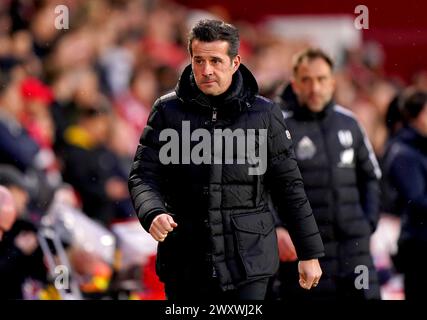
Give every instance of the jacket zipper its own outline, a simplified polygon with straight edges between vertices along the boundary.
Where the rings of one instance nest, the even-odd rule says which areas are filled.
[[[333,218],[335,222],[337,218],[337,216],[338,198],[336,189],[335,187],[336,183],[334,177],[334,171],[332,166],[330,165],[328,168],[330,181],[329,182],[331,186],[332,184],[332,201],[333,201],[331,209],[333,213]],[[330,150],[329,147],[326,136],[327,134],[327,130],[323,121],[319,122],[318,122],[322,135],[322,139],[324,144],[326,156],[328,160],[328,164],[330,164],[334,163],[334,160],[333,155]],[[336,224],[333,225],[335,238],[336,236],[337,238],[338,231],[336,225]],[[342,267],[340,263],[339,268],[339,272],[341,272]],[[339,250],[338,254],[341,255],[341,253]]]
[[[213,107],[212,118],[212,120],[211,118],[213,124],[216,123],[217,119],[217,111],[216,107]]]
[[[211,253],[209,255],[209,263],[211,264],[212,270],[211,276],[215,278],[216,277],[218,276],[215,267],[215,261],[214,256],[212,250]],[[212,107],[212,115],[211,120],[212,128],[212,132],[214,131],[216,122],[217,122],[217,109],[216,107]],[[210,244],[213,246],[213,243]],[[213,250],[213,247],[210,249]],[[209,217],[208,220],[209,222]]]

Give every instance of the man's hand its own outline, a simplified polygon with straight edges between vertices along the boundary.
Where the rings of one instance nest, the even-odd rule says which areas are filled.
[[[121,200],[126,199],[129,195],[129,193],[127,185],[123,180],[117,177],[111,177],[106,181],[105,188],[106,193],[109,198],[113,200]]]
[[[280,261],[285,262],[297,261],[297,257],[296,250],[288,232],[285,228],[281,227],[277,227],[276,230],[279,252]]]
[[[319,264],[318,259],[313,259],[309,260],[301,261],[298,264],[298,269],[300,278],[299,283],[301,287],[308,290],[318,285],[322,272]]]
[[[172,216],[166,213],[164,213],[155,217],[150,227],[149,232],[153,238],[157,241],[162,242],[164,241],[168,233],[178,226],[173,219]]]

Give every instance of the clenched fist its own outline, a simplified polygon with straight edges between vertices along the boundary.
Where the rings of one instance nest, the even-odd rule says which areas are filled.
[[[310,259],[312,260],[299,261],[298,265],[299,279],[299,283],[301,287],[308,290],[317,286],[319,282],[322,272],[318,259]]]
[[[176,222],[173,220],[172,216],[166,213],[164,213],[155,217],[151,224],[149,231],[151,235],[156,241],[163,242],[167,236],[168,233],[178,226]]]

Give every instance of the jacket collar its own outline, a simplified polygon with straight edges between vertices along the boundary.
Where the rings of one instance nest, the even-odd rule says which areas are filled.
[[[232,84],[226,92],[216,97],[207,96],[197,87],[192,70],[191,65],[188,65],[184,70],[175,89],[177,95],[186,105],[209,110],[213,107],[220,109],[235,109],[234,111],[242,112],[244,110],[254,101],[256,94],[258,94],[258,85],[252,73],[242,64],[233,76]]]
[[[410,126],[407,126],[403,128],[397,133],[396,139],[411,146],[419,151],[424,154],[427,155],[427,137],[423,136],[414,128]]]
[[[318,112],[312,112],[307,106],[301,105],[297,102],[294,106],[294,113],[296,118],[303,120],[321,120],[327,118],[331,113],[335,104],[334,100],[330,100],[326,105],[322,111]]]
[[[283,91],[278,100],[282,105],[283,109],[286,111],[292,111],[295,119],[302,120],[320,120],[325,118],[330,115],[334,105],[335,105],[335,101],[333,99],[327,103],[325,107],[322,111],[318,112],[314,112],[310,111],[308,107],[299,103],[296,95],[292,89],[291,84],[288,84]]]

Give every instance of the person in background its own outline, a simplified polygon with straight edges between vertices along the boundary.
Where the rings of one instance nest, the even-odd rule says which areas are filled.
[[[107,226],[115,219],[120,218],[125,219],[134,214],[126,182],[127,175],[123,170],[116,154],[109,149],[107,145],[113,119],[109,105],[105,104],[79,109],[78,118],[75,124],[71,125],[65,130],[64,137],[65,146],[60,150],[60,156],[64,163],[63,172],[64,181],[72,185],[81,198],[83,211],[90,217]]]
[[[16,209],[14,204],[13,197],[9,190],[5,187],[0,185],[0,242],[2,241],[4,233],[9,231],[12,227],[16,219]]]
[[[303,178],[306,191],[325,246],[325,256],[320,259],[323,276],[319,286],[310,291],[301,290],[293,284],[298,276],[297,260],[299,256],[289,235],[286,224],[277,228],[278,241],[282,260],[279,273],[280,289],[279,297],[284,300],[297,299],[312,300],[359,299],[380,299],[379,285],[376,271],[370,253],[370,236],[375,231],[379,216],[379,180],[381,172],[371,146],[362,128],[351,112],[335,103],[333,99],[335,84],[332,59],[320,49],[310,48],[296,55],[293,66],[293,77],[291,85],[287,87],[278,100],[282,107],[284,118],[293,138],[296,157]],[[356,278],[361,271],[357,268],[364,268],[364,283],[358,283]]]
[[[37,166],[37,159],[40,149],[36,142],[31,137],[20,121],[20,118],[24,111],[24,107],[20,90],[20,86],[19,82],[15,80],[7,74],[0,72],[0,159],[0,163],[13,165],[18,168],[23,172],[28,170]]]
[[[415,91],[406,98],[400,110],[404,120],[404,126],[397,133],[390,143],[384,158],[384,171],[388,177],[388,181],[396,193],[396,212],[401,218],[401,230],[398,242],[398,252],[394,260],[397,271],[402,272],[404,276],[405,298],[409,300],[425,300],[427,296],[425,289],[427,285],[427,281],[424,275],[425,266],[427,262],[427,92]]]
[[[43,259],[43,254],[39,246],[37,236],[37,227],[27,218],[27,207],[29,200],[29,196],[24,176],[14,167],[7,165],[0,165],[0,185],[8,189],[11,197],[7,203],[10,206],[12,202],[16,213],[16,219],[11,227],[4,230],[3,238],[0,244],[0,299],[23,299],[23,285],[29,279],[37,280],[41,283],[47,283],[46,275],[47,271]],[[0,210],[4,212],[7,206]],[[5,217],[9,216],[6,213]]]

